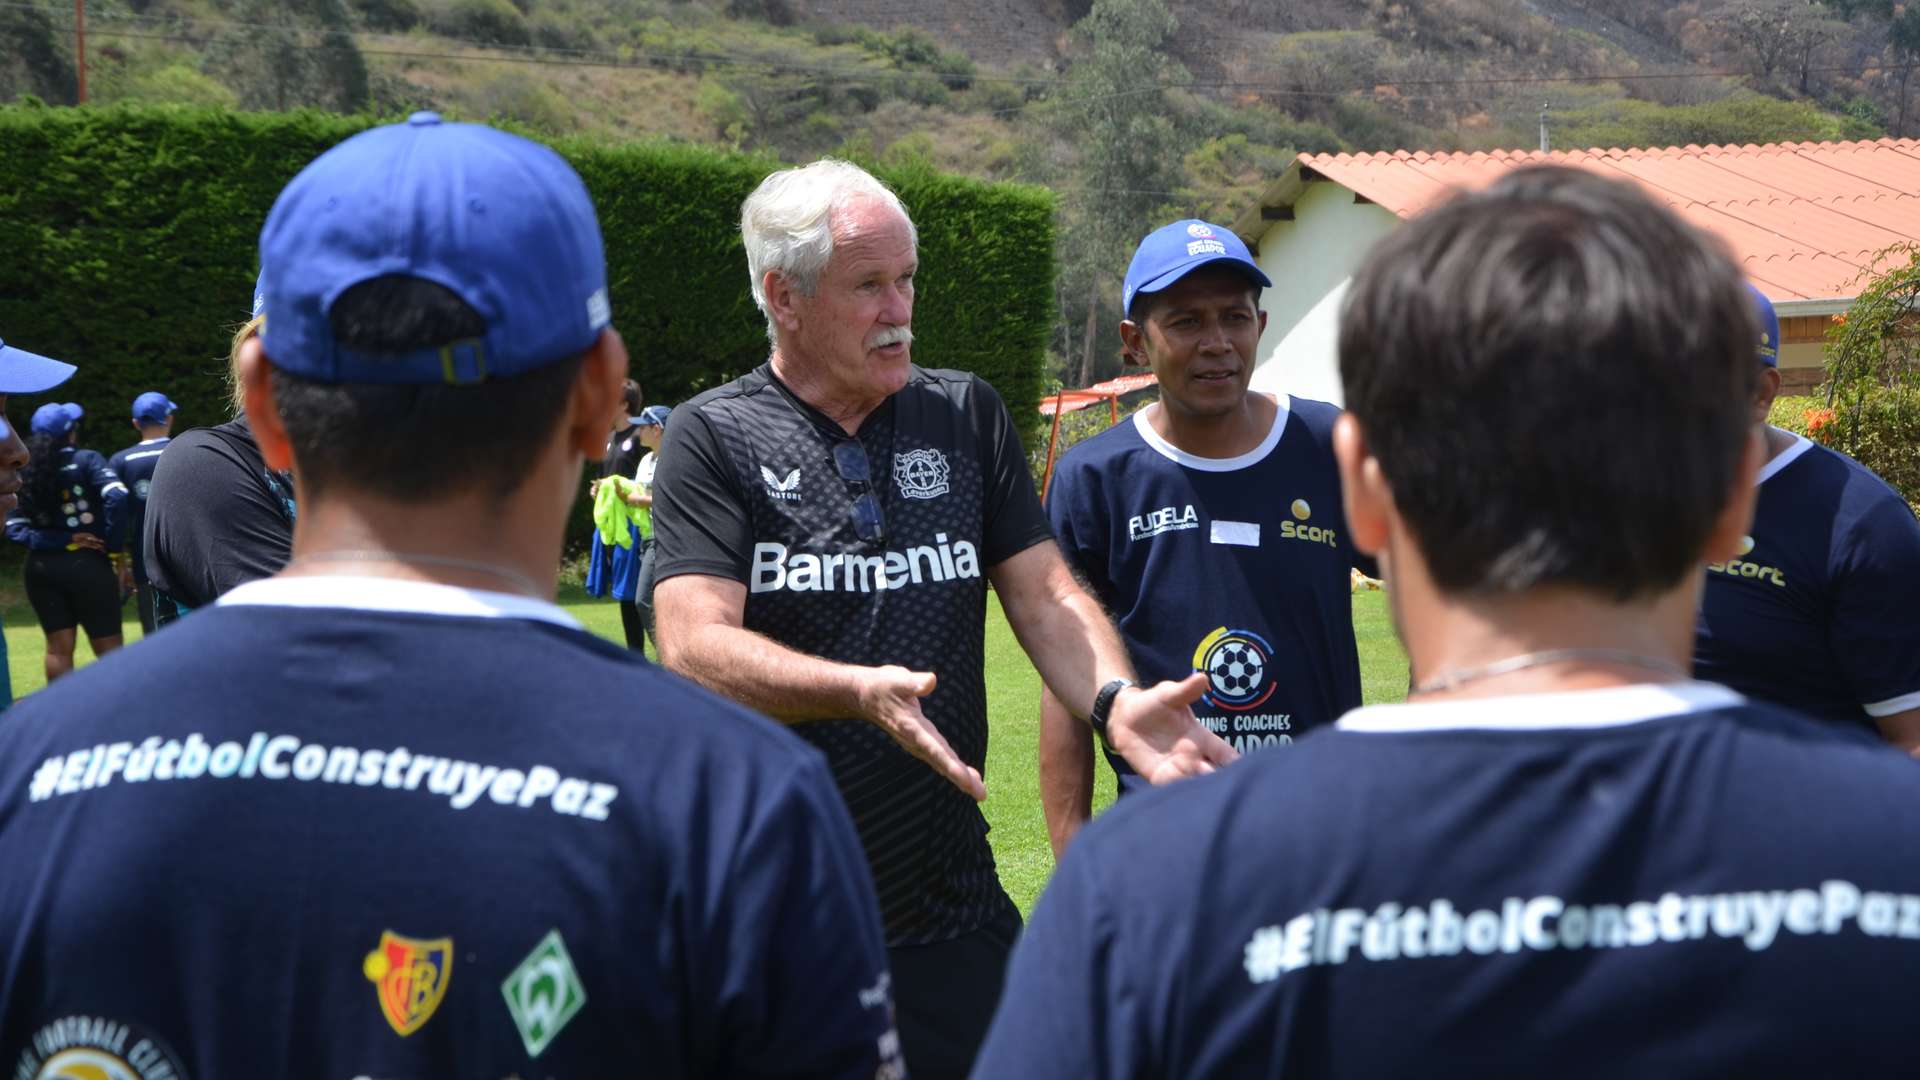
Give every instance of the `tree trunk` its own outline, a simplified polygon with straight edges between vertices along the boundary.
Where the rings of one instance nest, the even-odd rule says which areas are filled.
[[[1907,93],[1907,84],[1913,66],[1909,63],[1902,67],[1901,73],[1899,95],[1899,109],[1895,137],[1903,139],[1906,135],[1906,123],[1908,102]]]
[[[1097,345],[1098,286],[1090,288],[1083,346],[1083,352],[1075,387],[1083,387],[1090,384],[1094,368],[1094,362]]]

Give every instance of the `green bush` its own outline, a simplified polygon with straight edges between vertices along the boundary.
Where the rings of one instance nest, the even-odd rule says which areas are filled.
[[[162,388],[180,404],[183,427],[226,419],[223,376],[229,335],[247,316],[257,265],[257,236],[277,192],[309,159],[370,122],[320,113],[250,114],[167,106],[62,109],[0,106],[0,312],[0,339],[81,364],[81,375],[49,397],[83,403],[99,450],[117,449],[120,422],[136,393]],[[595,199],[606,241],[612,311],[651,401],[673,403],[742,374],[766,358],[764,322],[751,299],[737,228],[739,203],[778,161],[675,144],[600,144],[573,137],[554,143],[581,173]],[[918,364],[972,370],[995,385],[1027,436],[1035,431],[1052,291],[1053,213],[1050,196],[1034,188],[981,183],[910,165],[880,170],[911,209],[920,232],[922,265],[914,354]],[[24,416],[38,401],[20,401],[13,411]]]
[[[449,0],[444,7],[434,13],[429,23],[433,30],[451,37],[510,47],[526,46],[532,42],[532,34],[521,11],[506,0]]]

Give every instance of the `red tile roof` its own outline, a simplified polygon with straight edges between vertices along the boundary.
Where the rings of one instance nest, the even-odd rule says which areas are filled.
[[[1876,252],[1899,242],[1920,243],[1920,139],[1641,149],[1598,149],[1554,152],[1301,154],[1294,168],[1308,170],[1300,179],[1324,178],[1338,183],[1403,217],[1415,215],[1454,188],[1483,186],[1515,167],[1549,161],[1634,180],[1691,222],[1722,237],[1741,260],[1748,275],[1775,302],[1853,297]]]

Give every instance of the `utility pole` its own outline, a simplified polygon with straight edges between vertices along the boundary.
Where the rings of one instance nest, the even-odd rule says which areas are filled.
[[[1543,103],[1539,118],[1539,148],[1542,153],[1550,152],[1550,146],[1548,126],[1550,103]]]
[[[75,48],[77,79],[77,99],[79,104],[86,104],[87,98],[85,32],[85,13],[84,0],[75,0]]]

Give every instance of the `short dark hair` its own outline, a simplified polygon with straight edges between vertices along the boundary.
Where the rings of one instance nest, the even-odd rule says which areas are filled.
[[[493,378],[474,384],[325,384],[272,368],[271,380],[302,484],[310,493],[340,487],[396,499],[424,499],[485,484],[510,495],[526,477],[525,465],[553,435],[584,358],[576,356],[512,378]],[[424,279],[389,275],[353,286],[338,298],[329,313],[335,338],[343,345],[370,352],[404,352],[482,336],[487,328],[481,316],[449,289]]]
[[[638,416],[644,404],[644,398],[641,386],[638,381],[629,378],[623,381],[622,392],[627,416]]]
[[[1511,593],[1548,584],[1584,587],[1623,601],[1669,589],[1700,564],[1709,532],[1726,504],[1750,429],[1757,325],[1740,273],[1720,244],[1690,227],[1631,185],[1566,167],[1519,169],[1480,193],[1460,195],[1403,226],[1377,245],[1355,277],[1341,321],[1339,355],[1347,407],[1360,425],[1439,589],[1453,593]]]

